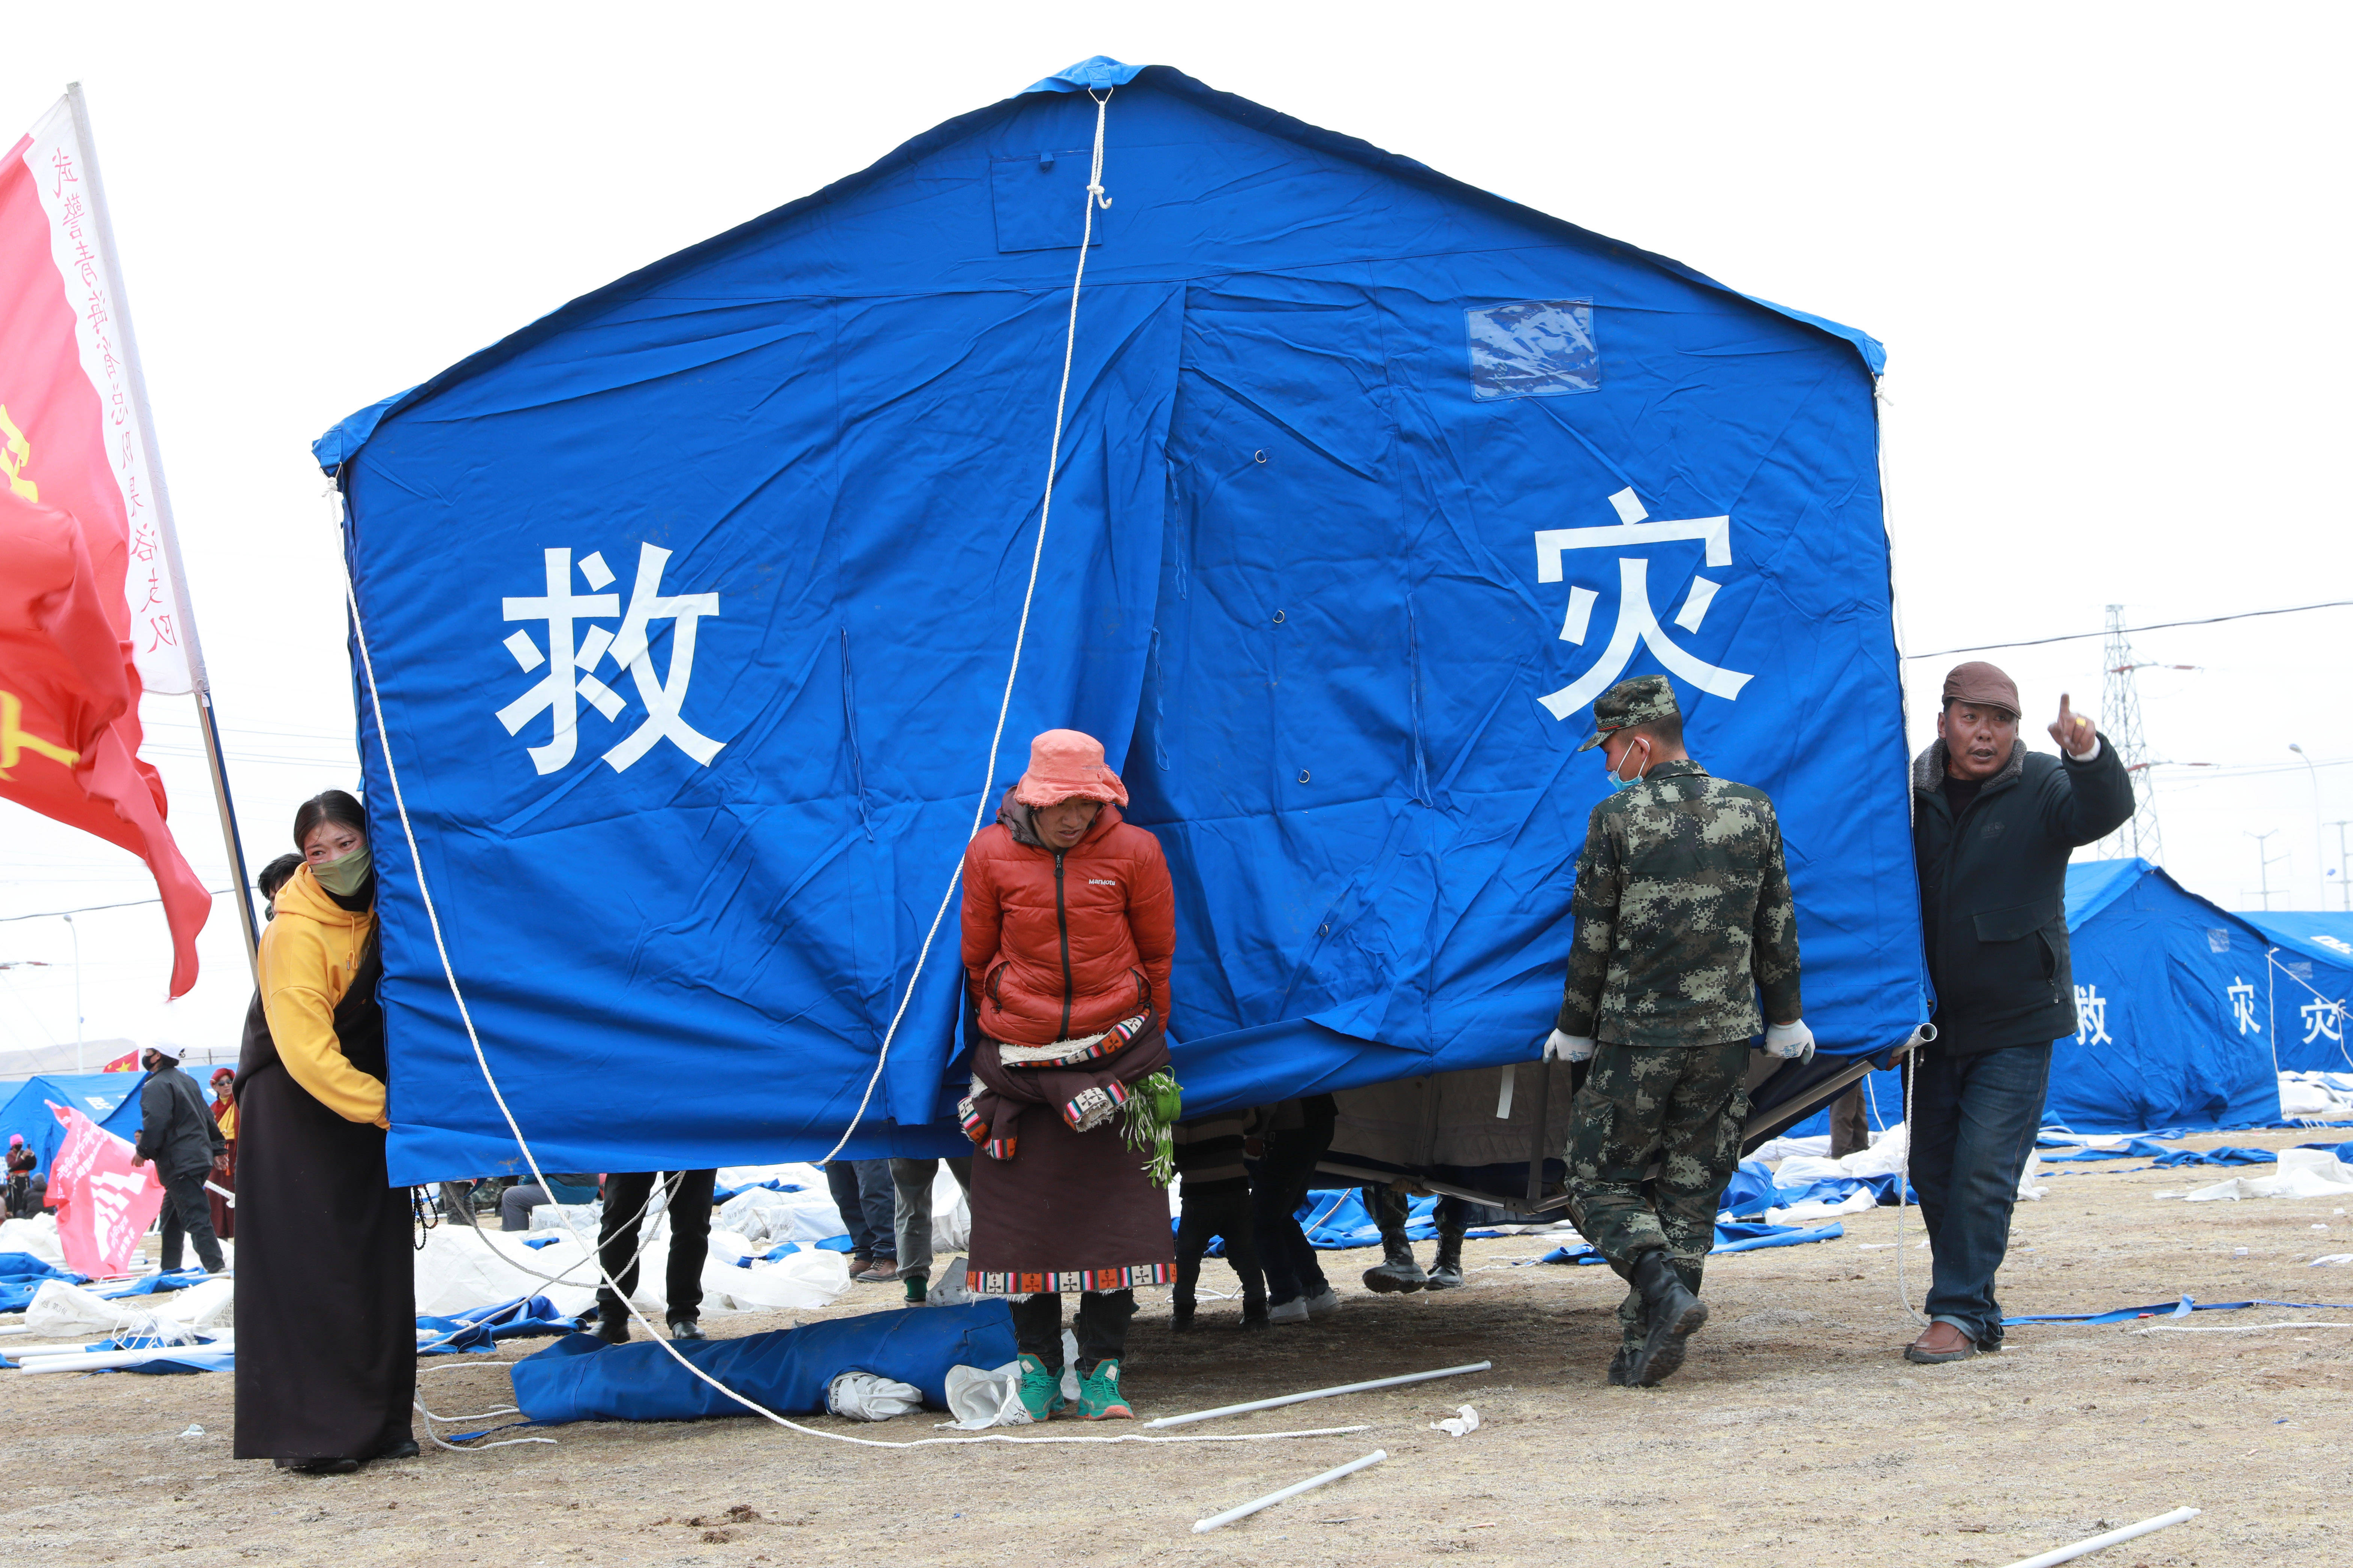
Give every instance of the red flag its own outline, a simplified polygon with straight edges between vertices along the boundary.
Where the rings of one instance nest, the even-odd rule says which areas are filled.
[[[128,342],[104,250],[91,170],[67,101],[58,103],[0,162],[0,795],[116,843],[146,859],[156,879],[174,944],[171,995],[184,994],[196,980],[195,938],[210,910],[210,898],[173,842],[161,777],[141,760],[140,691],[188,692],[191,675],[143,432],[136,414]]]
[[[126,1273],[140,1240],[161,1209],[165,1194],[151,1166],[133,1166],[134,1145],[103,1130],[79,1111],[50,1102],[48,1107],[68,1130],[68,1136],[52,1163],[47,1203],[57,1209],[59,1242],[68,1268],[96,1279]]]
[[[140,1071],[139,1063],[140,1052],[136,1049],[104,1064],[100,1070],[102,1073]]]
[[[195,938],[211,910],[211,897],[179,851],[165,823],[166,799],[154,768],[139,761],[138,676],[130,650],[110,623],[101,589],[74,518],[0,491],[0,795],[140,854],[153,871],[174,942],[172,996],[185,994],[197,977]]]

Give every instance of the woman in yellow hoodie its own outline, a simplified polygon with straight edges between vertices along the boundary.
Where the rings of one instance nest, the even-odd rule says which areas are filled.
[[[387,1077],[374,902],[375,889],[363,807],[347,793],[329,790],[299,808],[293,836],[306,863],[280,888],[259,949],[259,992],[248,1020],[236,1089],[241,1126],[237,1268],[236,1458],[274,1459],[280,1468],[343,1474],[373,1458],[414,1457],[415,1321],[411,1218],[406,1192],[389,1185],[385,1156]]]

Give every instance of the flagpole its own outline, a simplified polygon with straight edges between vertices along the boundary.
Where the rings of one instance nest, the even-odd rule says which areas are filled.
[[[258,924],[213,702],[175,530],[173,510],[153,417],[89,113],[80,83],[69,83],[67,92],[94,216],[99,231],[116,321],[121,330],[132,403],[148,463],[164,553],[180,616],[179,632],[189,669],[208,771],[215,792],[247,955],[258,984]]]

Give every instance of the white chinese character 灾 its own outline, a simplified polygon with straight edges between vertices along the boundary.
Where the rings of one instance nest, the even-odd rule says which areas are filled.
[[[2316,998],[2303,1005],[2300,1010],[2306,1027],[2304,1044],[2311,1044],[2324,1037],[2334,1043],[2342,1043],[2345,1008],[2342,1004],[2321,998]]]
[[[2238,1030],[2242,1035],[2262,1032],[2261,1025],[2254,1018],[2256,988],[2234,974],[2234,983],[2227,988],[2227,994]]]
[[[2095,985],[2075,985],[2074,992],[2079,1018],[2076,1038],[2079,1044],[2094,1046],[2114,1043],[2104,1024],[2108,999],[2100,996]]]
[[[1618,560],[1620,599],[1616,625],[1599,661],[1569,685],[1539,700],[1557,721],[1583,709],[1621,677],[1639,646],[1646,646],[1668,671],[1704,692],[1734,700],[1751,676],[1708,664],[1679,646],[1662,630],[1650,599],[1647,558],[1621,555]],[[1703,542],[1706,566],[1720,569],[1731,565],[1729,517],[1652,521],[1630,487],[1609,498],[1621,521],[1616,525],[1538,531],[1535,533],[1539,583],[1562,582],[1564,554],[1569,551],[1607,550],[1677,541]],[[1582,647],[1599,592],[1588,585],[1574,584],[1558,638]],[[1721,584],[1695,574],[1673,624],[1695,633]]]

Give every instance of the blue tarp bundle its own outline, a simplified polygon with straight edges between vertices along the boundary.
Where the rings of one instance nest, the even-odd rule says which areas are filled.
[[[533,1296],[444,1316],[417,1314],[417,1331],[436,1336],[435,1342],[420,1342],[419,1355],[490,1351],[497,1342],[510,1338],[567,1334],[574,1331],[573,1320],[557,1312],[546,1297]]]
[[[2238,916],[2279,948],[2270,958],[2277,972],[2271,976],[2264,1010],[2282,1071],[2341,1071],[2353,1067],[2353,1035],[2348,1035],[2348,1007],[2353,1005],[2353,913],[2328,911],[2243,911]]]
[[[1018,1355],[1008,1306],[1000,1299],[968,1305],[913,1308],[819,1321],[737,1339],[672,1342],[672,1347],[717,1381],[782,1415],[822,1412],[827,1386],[839,1373],[856,1369],[917,1386],[933,1407],[945,1408],[945,1373],[956,1364],[992,1369],[1014,1361]],[[588,1334],[575,1334],[515,1363],[512,1373],[517,1405],[533,1423],[554,1424],[580,1420],[694,1420],[749,1412],[680,1366],[663,1346],[644,1342],[615,1346]]]
[[[1627,673],[1669,673],[1698,757],[1777,798],[1799,907],[1809,1020],[1831,1054],[1885,1051],[1926,1016],[1873,404],[1876,342],[1166,69],[1097,60],[918,137],[865,172],[622,279],[335,427],[314,448],[345,491],[348,552],[385,714],[358,700],[381,888],[396,1183],[511,1168],[517,1158],[444,985],[385,769],[389,742],[454,960],[505,1093],[546,1166],[663,1170],[809,1157],[830,1147],[860,1102],[975,818],[1019,773],[1032,733],[1067,724],[1100,736],[1173,865],[1179,912],[1171,1037],[1192,1111],[1532,1058],[1556,1006],[1574,863],[1602,769],[1577,755],[1591,695]],[[950,910],[848,1157],[964,1152],[952,1124],[960,973]],[[987,756],[1035,549],[1096,116],[1082,84],[1114,89],[1050,526],[1001,754]],[[638,1089],[617,1119],[599,1069],[626,1061]]]
[[[1836,1222],[1818,1227],[1719,1221],[1715,1228],[1715,1241],[1710,1256],[1737,1252],[1829,1241],[1841,1238],[1844,1233],[1842,1224]],[[1603,1256],[1589,1244],[1580,1239],[1549,1252],[1538,1261],[1550,1264],[1597,1264],[1604,1261]]]
[[[49,1106],[54,1103],[79,1110],[110,1132],[134,1142],[142,1123],[139,1093],[145,1073],[44,1074],[20,1082],[0,1106],[0,1147],[5,1147],[9,1134],[22,1134],[39,1158],[38,1171],[45,1175],[65,1136],[65,1129]]]
[[[1826,1177],[1800,1184],[1778,1184],[1773,1170],[1761,1159],[1750,1158],[1737,1167],[1719,1204],[1719,1213],[1744,1219],[1759,1217],[1770,1209],[1809,1201],[1841,1203],[1856,1193],[1868,1190],[1879,1205],[1894,1205],[1899,1176],[1894,1173],[1863,1176]],[[1917,1204],[1917,1194],[1905,1188],[1911,1203]]]
[[[2353,1310],[2353,1303],[2317,1303],[2260,1300],[2217,1303],[2200,1303],[2185,1294],[2179,1300],[2085,1314],[2046,1314],[2006,1318],[2005,1327],[2041,1323],[2066,1323],[2097,1325],[2156,1317],[2174,1318],[2186,1317],[2195,1311],[2234,1310],[2261,1306],[2303,1310]]]

